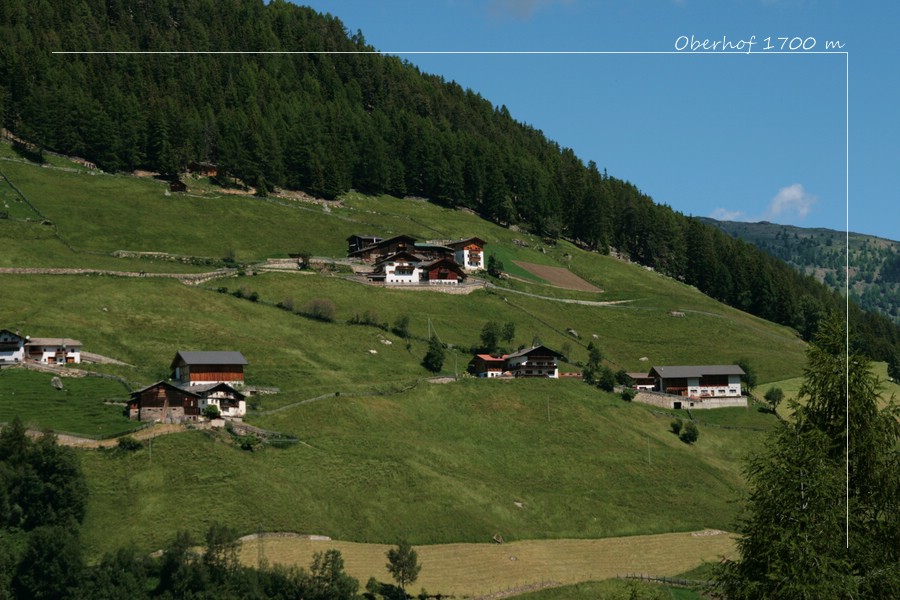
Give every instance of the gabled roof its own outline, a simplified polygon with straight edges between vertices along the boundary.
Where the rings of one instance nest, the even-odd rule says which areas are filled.
[[[447,253],[453,253],[453,248],[443,244],[424,242],[415,242],[413,246],[417,249],[426,250],[441,250]]]
[[[347,242],[356,238],[365,239],[371,239],[380,241],[384,238],[378,236],[370,235],[357,234],[353,234],[347,237],[346,240]]]
[[[467,276],[460,265],[453,259],[449,257],[441,257],[430,262],[422,266],[423,269],[430,270],[435,267],[443,264],[448,268],[464,278]]]
[[[463,246],[472,243],[474,243],[482,247],[484,247],[486,243],[482,238],[475,237],[468,238],[459,240],[455,240],[448,243],[446,245],[452,248],[459,246]]]
[[[187,384],[176,386],[180,389],[199,396],[212,392],[224,390],[229,392],[239,397],[239,399],[244,399],[246,396],[228,384],[223,382],[217,382],[219,383],[199,384],[191,385]]]
[[[746,373],[737,365],[702,365],[700,366],[656,366],[651,369],[650,376],[655,373],[657,377],[666,378],[677,378],[700,377],[707,375],[743,375]]]
[[[399,251],[381,258],[374,264],[379,265],[388,262],[399,260],[405,260],[409,262],[423,262],[425,259],[421,256],[408,251]]]
[[[0,329],[0,335],[4,334],[2,333],[7,333],[11,337],[17,338],[22,340],[27,339],[23,336],[7,329]]]
[[[68,338],[27,338],[27,345],[34,346],[65,346],[69,347],[76,346],[80,346],[84,345],[80,341]]]
[[[642,379],[653,378],[650,374],[646,372],[628,372],[625,374],[633,379],[637,380],[638,379]]]
[[[532,354],[546,355],[548,354],[556,357],[557,358],[562,358],[561,354],[542,345],[539,345],[534,347],[521,350],[510,354],[506,356],[507,359],[511,358],[515,358],[523,356],[528,356]]]
[[[503,355],[498,357],[487,354],[476,354],[473,360],[476,358],[484,360],[486,362],[504,362],[508,355]]]
[[[201,396],[200,394],[165,381],[160,381],[130,393],[132,397],[136,397],[146,391],[157,387],[162,386],[197,397]]]
[[[414,237],[403,234],[393,237],[381,240],[373,244],[364,247],[348,254],[348,256],[355,256],[377,251],[396,243],[405,243],[408,245],[412,245],[416,242]]]
[[[249,364],[242,354],[236,351],[178,351],[170,366],[173,368],[180,362],[189,365],[245,365]]]

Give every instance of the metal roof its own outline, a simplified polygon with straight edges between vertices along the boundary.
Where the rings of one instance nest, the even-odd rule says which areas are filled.
[[[172,383],[164,381],[159,381],[155,383],[144,387],[138,390],[131,392],[131,396],[135,397],[146,391],[156,387],[163,386],[182,392],[198,397],[201,395],[195,391],[183,388]]]
[[[84,345],[80,341],[68,338],[26,338],[27,342],[27,345],[34,346],[80,346]]]
[[[699,377],[711,375],[743,375],[746,373],[737,365],[704,365],[702,366],[656,366],[651,369],[651,375],[655,372],[659,377],[666,378],[676,378]]]
[[[250,364],[240,352],[234,351],[178,351],[172,363],[173,367],[178,362],[179,358],[187,365],[245,365]]]
[[[180,389],[196,395],[202,395],[215,390],[223,389],[236,395],[243,399],[246,397],[245,395],[226,383],[222,382],[215,382],[217,383],[199,384],[181,384],[176,386]]]
[[[539,345],[534,347],[525,349],[510,354],[505,358],[514,358],[534,353],[541,354],[548,354],[561,359],[561,354],[543,345]]]

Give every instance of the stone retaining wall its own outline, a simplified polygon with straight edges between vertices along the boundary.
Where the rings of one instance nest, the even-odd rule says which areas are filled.
[[[747,407],[747,398],[743,396],[739,397],[719,398],[707,398],[701,399],[678,396],[659,392],[646,391],[642,390],[637,393],[632,401],[670,409],[674,409],[676,402],[680,403],[680,408],[697,410],[730,407]]]

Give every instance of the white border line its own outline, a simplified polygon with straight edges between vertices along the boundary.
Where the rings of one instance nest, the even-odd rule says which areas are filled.
[[[119,54],[130,55],[317,55],[321,54],[397,56],[410,55],[695,55],[843,55],[845,59],[845,258],[845,314],[846,318],[845,333],[845,529],[846,546],[849,550],[849,374],[850,364],[849,353],[850,349],[849,338],[849,202],[849,51],[749,51],[745,52],[735,51],[52,51],[51,54],[68,55],[115,55]]]

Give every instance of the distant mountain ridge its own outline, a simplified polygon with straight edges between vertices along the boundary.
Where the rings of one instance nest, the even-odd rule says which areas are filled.
[[[845,268],[849,263],[849,296],[865,310],[876,311],[889,317],[896,323],[900,323],[900,242],[870,235],[822,228],[804,228],[767,222],[744,222],[720,221],[710,218],[699,219],[734,237],[743,240],[784,261],[802,273],[813,277],[844,295],[846,281]],[[849,262],[844,254],[849,242]]]

